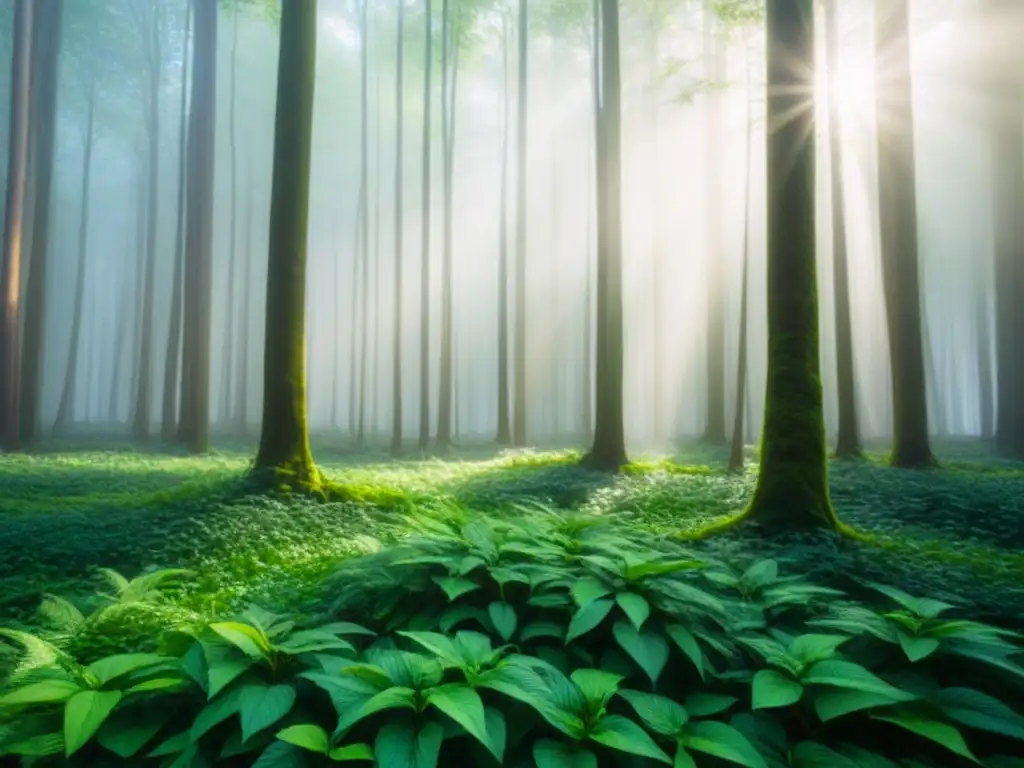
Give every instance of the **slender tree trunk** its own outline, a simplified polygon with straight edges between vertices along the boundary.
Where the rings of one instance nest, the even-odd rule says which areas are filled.
[[[164,441],[174,440],[178,427],[178,389],[181,384],[179,374],[181,361],[182,303],[185,255],[184,240],[186,208],[188,112],[189,71],[191,62],[190,41],[193,2],[187,2],[183,50],[183,64],[179,114],[177,223],[176,221],[175,254],[167,349],[165,357],[161,436]]]
[[[403,194],[404,130],[404,63],[405,5],[404,0],[398,0],[395,103],[396,117],[394,219],[394,273],[392,361],[392,427],[391,454],[396,457],[401,455],[403,442],[402,355],[402,303],[403,295],[402,266],[404,198]]]
[[[78,237],[78,260],[74,301],[72,312],[72,325],[65,379],[62,394],[53,428],[54,433],[65,431],[74,419],[74,401],[76,392],[79,352],[81,344],[82,318],[85,293],[88,240],[92,159],[94,144],[94,124],[96,89],[96,84],[93,80],[89,88],[86,126],[83,148],[83,159],[80,218]]]
[[[138,270],[136,252],[130,237],[126,237],[124,262],[119,283],[119,303],[117,312],[112,372],[108,408],[109,419],[113,422],[119,421],[120,407],[120,388],[122,376],[122,368],[128,337],[128,330],[132,322],[131,313],[132,300],[134,293],[133,286],[134,278],[130,272]]]
[[[32,0],[16,0],[13,33],[7,175],[3,251],[0,267],[0,299],[3,303],[0,319],[0,450],[17,450],[21,446],[19,422],[20,352],[19,345],[20,332],[21,274],[26,195],[28,180],[28,157],[30,114],[30,93],[34,7]]]
[[[876,95],[879,118],[878,146],[879,200],[883,278],[889,329],[893,403],[893,445],[891,463],[895,466],[910,468],[934,465],[928,433],[928,412],[922,328],[923,323],[918,262],[917,214],[915,183],[915,158],[907,1],[903,0],[876,0],[876,58],[877,76]]]
[[[35,152],[33,160],[34,204],[31,222],[33,227],[25,299],[19,396],[20,409],[18,426],[22,445],[30,447],[39,439],[42,366],[46,336],[46,289],[49,253],[51,193],[55,160],[55,138],[60,55],[62,35],[63,0],[33,0],[33,18],[31,91],[32,129]]]
[[[988,286],[992,283],[988,263],[982,263],[973,271],[974,277],[977,357],[980,423],[980,434],[983,439],[992,439],[995,431],[994,424],[995,410],[991,344],[990,293]]]
[[[510,10],[502,9],[502,76],[503,112],[501,154],[499,232],[498,312],[498,398],[497,429],[496,442],[503,447],[511,442],[509,376],[509,334],[508,319],[509,311],[508,194],[510,111],[508,19]]]
[[[368,8],[369,0],[362,0],[360,9],[361,61],[361,89],[360,93],[361,135],[361,178],[360,227],[363,233],[359,252],[362,273],[361,290],[361,328],[359,362],[358,401],[358,418],[356,434],[356,444],[362,446],[365,435],[367,367],[369,304],[369,216],[368,203],[369,163],[368,100],[369,37],[368,30]]]
[[[856,381],[853,351],[851,305],[846,235],[843,159],[838,86],[839,36],[838,0],[829,0],[825,6],[826,47],[829,81],[829,144],[831,171],[831,201],[833,242],[835,322],[839,415],[836,455],[841,458],[851,458],[859,456],[861,452],[856,403]]]
[[[266,334],[262,431],[254,470],[273,471],[278,484],[282,482],[297,490],[322,492],[323,481],[312,459],[308,436],[305,367],[305,318],[308,210],[316,51],[316,0],[286,0],[282,6],[280,55],[279,59],[266,311]]]
[[[622,283],[621,165],[619,17],[618,0],[601,0],[601,124],[602,150],[599,160],[604,171],[598,182],[604,187],[603,202],[598,219],[599,232],[603,233],[603,247],[599,247],[598,282],[597,408],[593,446],[583,460],[584,466],[605,471],[616,471],[627,463],[625,448],[623,405],[623,334]]]
[[[231,181],[230,208],[229,270],[226,301],[226,325],[223,352],[224,382],[222,386],[221,418],[226,425],[231,422],[231,399],[233,388],[233,361],[236,342],[234,328],[235,300],[235,286],[238,266],[237,237],[237,135],[236,122],[237,100],[237,53],[240,9],[236,7],[233,12],[232,35],[229,82],[229,154]]]
[[[357,412],[359,388],[358,330],[361,302],[366,298],[359,295],[360,255],[361,239],[364,235],[362,229],[363,216],[362,212],[365,201],[364,188],[362,184],[358,193],[355,226],[351,280],[351,314],[349,347],[351,358],[349,369],[349,406],[348,423],[350,436],[355,437],[357,428],[358,416]]]
[[[235,420],[239,436],[245,437],[248,427],[248,396],[250,327],[252,316],[250,303],[255,295],[252,284],[252,240],[253,218],[252,187],[250,183],[246,187],[246,211],[244,255],[243,299],[241,303],[241,321],[239,325],[240,339],[239,370],[235,408],[236,412]]]
[[[513,444],[520,447],[526,445],[527,433],[527,399],[526,344],[527,316],[526,284],[527,224],[526,200],[527,180],[528,57],[528,23],[527,0],[520,0],[519,7],[518,44],[517,177],[516,222],[515,335],[515,370],[512,436]]]
[[[129,421],[131,425],[135,424],[137,403],[134,394],[138,391],[141,368],[143,336],[141,332],[146,274],[146,258],[145,245],[148,216],[147,188],[145,182],[145,173],[141,168],[144,161],[138,160],[139,166],[135,197],[137,201],[136,231],[133,247],[133,261],[135,265],[135,286],[131,301],[132,311],[131,318],[132,340],[130,351],[131,370],[128,394],[132,399],[129,408]]]
[[[785,527],[839,527],[830,499],[820,371],[815,242],[815,173],[814,110],[807,97],[813,87],[814,47],[813,0],[775,0],[767,5],[767,62],[768,84],[767,125],[772,126],[767,139],[768,217],[768,362],[764,430],[758,483],[748,513],[752,518]]]
[[[147,112],[148,152],[147,227],[145,248],[146,260],[142,313],[140,327],[141,337],[139,367],[133,423],[133,434],[138,439],[148,439],[150,426],[153,338],[153,325],[158,218],[157,211],[159,191],[159,168],[160,90],[163,62],[161,46],[162,26],[162,6],[154,5],[149,12],[149,28],[145,32],[150,37],[145,46],[149,79]]]
[[[425,0],[425,27],[426,33],[424,63],[422,150],[422,217],[420,327],[420,390],[419,415],[420,419],[418,447],[421,453],[426,452],[429,444],[430,424],[429,398],[430,378],[429,354],[430,340],[430,282],[431,172],[431,73],[433,57],[432,48],[433,37],[431,0]]]
[[[452,255],[451,176],[453,146],[452,141],[452,115],[449,104],[454,101],[454,90],[451,86],[452,30],[453,25],[448,0],[442,0],[442,153],[443,175],[443,225],[441,323],[437,428],[434,448],[439,452],[447,451],[451,444],[451,433],[453,388],[452,321]]]
[[[380,123],[381,100],[380,95],[380,59],[374,63],[376,71],[374,133],[374,182],[373,187],[375,192],[374,219],[373,285],[370,292],[373,300],[370,340],[370,383],[369,428],[370,434],[377,434],[378,425],[380,384],[380,347],[381,310],[383,305],[381,298],[381,272],[382,268],[380,226],[381,216],[381,146]]]
[[[189,173],[187,198],[186,261],[184,337],[184,358],[182,384],[180,436],[191,453],[203,453],[208,450],[212,279],[212,253],[216,96],[218,3],[197,2],[194,7],[195,35],[193,54],[193,77],[189,133]]]
[[[599,340],[594,338],[595,324],[595,302],[592,296],[594,279],[592,274],[594,258],[591,254],[591,237],[596,248],[596,257],[599,262],[603,250],[604,236],[601,225],[604,214],[603,141],[601,110],[601,17],[600,0],[592,0],[591,71],[592,108],[593,112],[593,153],[591,159],[593,166],[593,191],[588,197],[587,248],[584,326],[583,383],[582,403],[584,440],[593,440],[594,351]],[[589,219],[593,213],[593,222]]]

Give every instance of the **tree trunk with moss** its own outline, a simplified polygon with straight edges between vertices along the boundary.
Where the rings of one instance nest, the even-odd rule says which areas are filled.
[[[838,527],[838,522],[830,502],[820,369],[815,240],[814,112],[808,97],[813,88],[814,48],[813,0],[777,0],[767,5],[767,66],[768,82],[767,125],[778,126],[767,138],[768,231],[767,298],[768,320],[768,349],[765,417],[758,482],[748,513],[752,519],[787,528]]]
[[[312,458],[308,436],[305,369],[305,311],[310,163],[315,75],[317,2],[313,0],[285,0],[282,7],[268,263],[262,433],[254,470],[274,472],[278,482],[297,490],[320,491],[323,482]]]
[[[621,216],[621,116],[618,0],[601,0],[601,92],[600,121],[601,151],[597,161],[604,167],[599,179],[601,205],[598,216],[599,233],[603,235],[599,248],[597,284],[598,295],[597,334],[596,420],[592,449],[582,460],[583,466],[604,471],[616,471],[627,463],[624,432],[623,391],[622,229]]]
[[[926,467],[934,464],[929,437],[918,254],[915,155],[907,0],[876,0],[876,101],[879,117],[877,137],[879,203],[883,280],[889,332],[893,405],[893,442],[891,464],[904,468]]]
[[[35,150],[30,172],[34,186],[34,205],[31,219],[32,229],[30,253],[25,293],[19,393],[20,400],[19,427],[21,444],[29,448],[40,436],[40,407],[42,367],[46,337],[46,292],[49,252],[51,195],[55,161],[55,140],[60,54],[62,34],[63,0],[33,0],[33,17],[31,89],[31,131]]]
[[[0,356],[0,450],[15,450],[20,447],[19,412],[20,333],[19,322],[24,220],[27,187],[30,110],[31,50],[33,5],[31,0],[16,0],[14,16],[7,173],[3,251],[0,263]]]
[[[845,203],[838,83],[838,55],[839,45],[838,0],[829,0],[825,7],[826,48],[829,84],[829,144],[831,171],[831,198],[834,275],[834,312],[836,344],[839,416],[836,455],[842,458],[858,457],[861,452],[856,403],[856,391],[853,349],[849,271],[846,236]]]

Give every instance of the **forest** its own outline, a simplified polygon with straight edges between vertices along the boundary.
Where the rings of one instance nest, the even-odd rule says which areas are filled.
[[[0,279],[0,767],[309,768],[347,762],[384,768],[643,768],[1024,768],[1024,48],[1022,0],[2,0],[0,25],[0,178],[5,201]]]

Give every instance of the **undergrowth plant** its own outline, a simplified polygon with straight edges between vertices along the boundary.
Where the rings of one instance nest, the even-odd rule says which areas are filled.
[[[346,561],[327,579],[317,620],[303,622],[257,609],[223,620],[166,633],[155,653],[118,653],[88,662],[30,635],[9,635],[26,646],[25,660],[0,697],[0,753],[68,765],[255,766],[259,768],[375,761],[378,766],[428,768],[439,765],[578,767],[655,765],[766,768],[912,768],[980,765],[1007,768],[1024,748],[1024,718],[1010,706],[1024,695],[1021,637],[958,616],[954,606],[871,584],[893,606],[868,606],[794,576],[782,576],[775,560],[732,565],[699,557],[676,544],[599,518],[523,508],[511,519],[498,520],[455,512],[439,518],[420,518],[423,534],[375,554]]]

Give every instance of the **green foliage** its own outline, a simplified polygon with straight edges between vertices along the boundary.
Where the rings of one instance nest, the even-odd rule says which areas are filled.
[[[380,552],[344,562],[324,584],[325,599],[314,621],[257,610],[165,634],[157,652],[110,655],[87,664],[39,639],[24,640],[29,663],[0,696],[0,753],[49,757],[68,765],[171,765],[225,763],[235,758],[259,766],[364,762],[427,767],[445,764],[567,766],[634,765],[636,759],[678,766],[739,765],[747,768],[968,765],[998,754],[1018,754],[1024,741],[1024,717],[1012,708],[1024,691],[1019,635],[958,617],[951,604],[871,584],[897,606],[874,608],[780,571],[774,559],[735,564],[699,555],[658,537],[587,515],[524,510],[510,521],[452,511],[447,517],[420,521],[426,532]],[[900,637],[939,641],[927,654]]]

